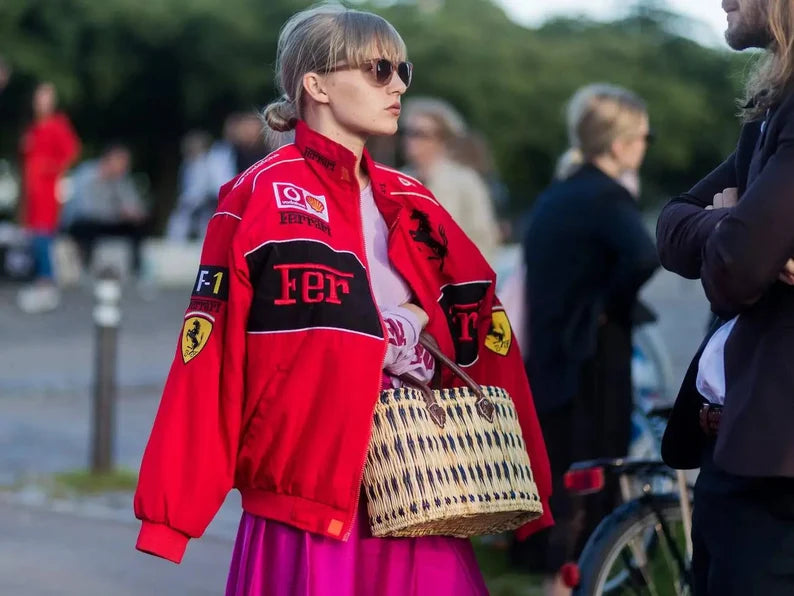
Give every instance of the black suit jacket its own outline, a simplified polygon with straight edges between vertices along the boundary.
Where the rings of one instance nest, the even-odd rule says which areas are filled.
[[[777,280],[786,262],[794,253],[794,95],[769,112],[764,121],[744,125],[736,151],[721,165],[687,193],[667,203],[657,223],[657,243],[662,266],[690,279],[700,278],[713,311],[724,321],[741,314],[725,346],[726,400],[714,457],[717,464],[730,473],[747,476],[794,476],[794,288]],[[687,371],[662,443],[662,456],[669,465],[679,468],[698,468],[704,439],[697,425],[697,411],[703,401],[695,387],[698,364],[705,340]],[[730,186],[739,188],[740,203],[732,209],[705,210],[717,193]]]
[[[630,327],[632,310],[639,288],[659,266],[654,244],[644,225],[636,202],[624,187],[594,166],[586,165],[568,179],[555,182],[542,193],[535,203],[523,243],[524,259],[527,269],[528,346],[522,346],[536,406],[542,412],[567,404],[577,392],[582,363],[595,354],[599,318],[604,313],[613,322]]]

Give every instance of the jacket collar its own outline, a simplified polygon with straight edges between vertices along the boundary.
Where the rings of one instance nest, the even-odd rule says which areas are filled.
[[[356,156],[347,148],[310,128],[304,121],[299,120],[296,126],[294,144],[309,166],[317,176],[337,186],[346,187],[358,194],[358,184],[355,176]],[[362,156],[362,165],[370,176],[373,193],[379,209],[390,227],[396,217],[401,204],[389,195],[383,173],[378,168],[365,147]]]
[[[295,145],[311,169],[320,177],[339,185],[356,185],[355,173],[356,157],[352,152],[340,144],[311,129],[304,121],[298,121],[295,134]],[[365,155],[363,159],[370,161],[365,149]]]

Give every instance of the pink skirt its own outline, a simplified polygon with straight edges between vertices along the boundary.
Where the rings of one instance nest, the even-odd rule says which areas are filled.
[[[415,595],[450,596],[487,595],[488,591],[478,566],[470,540],[436,536],[413,538],[374,538],[371,534],[366,513],[366,505],[362,503],[349,540],[345,542],[306,532],[278,522],[243,513],[236,541],[225,596],[404,596]]]

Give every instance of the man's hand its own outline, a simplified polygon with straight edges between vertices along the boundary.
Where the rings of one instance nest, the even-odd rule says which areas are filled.
[[[786,263],[783,270],[779,275],[778,279],[784,283],[788,285],[794,286],[794,259],[789,259]]]
[[[738,189],[734,187],[725,189],[720,193],[718,193],[714,196],[712,205],[706,206],[705,210],[728,208],[734,207],[738,202]]]

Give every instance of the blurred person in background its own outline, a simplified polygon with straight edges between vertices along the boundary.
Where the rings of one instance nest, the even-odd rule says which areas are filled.
[[[72,199],[68,202],[64,215],[64,227],[79,247],[83,265],[87,270],[91,265],[97,240],[107,237],[124,238],[131,243],[133,259],[132,265],[134,274],[140,277],[142,261],[141,250],[148,217],[147,210],[131,176],[131,153],[128,147],[122,144],[115,143],[108,146],[98,159],[85,162],[76,168],[72,177]]]
[[[206,157],[206,167],[208,171],[209,183],[214,190],[216,197],[222,185],[230,180],[239,173],[237,162],[237,152],[235,146],[235,141],[237,134],[239,118],[239,114],[234,113],[228,115],[224,121],[221,137],[212,142]]]
[[[485,182],[474,169],[455,160],[452,155],[452,148],[466,133],[465,123],[456,110],[443,100],[432,98],[419,98],[406,101],[401,126],[402,148],[410,172],[431,190],[441,204],[475,244],[490,263],[494,263],[501,239],[501,235],[492,200]]]
[[[227,584],[227,596],[479,595],[488,593],[469,540],[437,535],[412,538],[380,538],[372,536],[362,478],[378,392],[399,383],[398,375],[410,371],[421,379],[432,379],[436,362],[416,341],[424,329],[480,383],[506,387],[516,403],[545,514],[527,526],[529,532],[552,522],[545,506],[550,483],[546,456],[519,350],[511,345],[491,349],[486,338],[495,307],[495,275],[477,249],[425,187],[397,171],[374,162],[364,147],[369,136],[396,134],[401,102],[413,76],[403,40],[390,24],[376,15],[328,3],[295,14],[280,32],[276,68],[281,96],[264,110],[267,126],[279,132],[295,131],[295,140],[225,186],[208,228],[199,269],[177,351],[143,460],[134,508],[142,524],[136,548],[179,563],[190,538],[200,537],[233,486],[242,493],[243,512]],[[440,257],[425,250],[430,241],[438,243],[441,228],[450,249]]]
[[[234,171],[222,173],[230,176],[221,182],[214,178],[224,169],[223,156],[220,150],[216,151],[214,169],[210,163],[210,149],[211,137],[204,131],[193,131],[185,135],[182,144],[183,161],[180,167],[178,196],[174,209],[169,218],[166,230],[166,237],[173,241],[184,241],[203,238],[207,223],[217,207],[217,196],[220,186],[234,176]]]
[[[548,575],[546,594],[570,594],[559,572],[565,563],[576,561],[586,538],[601,518],[617,505],[617,486],[582,500],[568,495],[563,484],[563,475],[574,461],[627,455],[629,445],[633,400],[631,380],[632,314],[640,288],[658,267],[656,250],[634,198],[620,182],[625,173],[638,171],[646,152],[650,125],[644,102],[632,92],[612,85],[596,84],[579,89],[568,104],[567,123],[571,149],[561,158],[556,180],[537,198],[522,245],[527,277],[528,345],[525,357],[551,462],[553,481],[552,509],[557,525],[531,539],[523,553],[519,545],[513,555]]]
[[[11,75],[11,69],[10,65],[6,62],[2,55],[0,55],[0,95],[7,85],[10,79]]]
[[[262,121],[256,113],[239,113],[234,128],[234,144],[237,173],[241,173],[260,160],[268,154],[268,148],[265,139]]]
[[[510,212],[510,194],[498,171],[491,147],[485,135],[479,131],[469,130],[451,146],[451,158],[461,164],[471,168],[478,173],[486,185],[501,229],[501,235],[500,242],[506,242],[512,235],[512,228]]]
[[[60,207],[57,185],[62,176],[80,152],[80,142],[66,115],[56,111],[57,99],[56,89],[52,83],[46,82],[36,86],[33,97],[33,121],[24,133],[21,145],[23,191],[20,205],[22,226],[31,236],[35,262],[36,280],[32,286],[21,290],[18,296],[18,305],[25,312],[34,313],[55,309],[59,302],[59,294],[56,283],[51,251],[54,237],[58,228]]]
[[[12,173],[11,166],[8,161],[4,159],[0,155],[0,222],[7,218],[13,217],[16,205],[18,189],[18,183]],[[10,79],[11,75],[11,68],[0,54],[0,94],[1,96]],[[2,271],[2,265],[0,265],[0,271]]]

